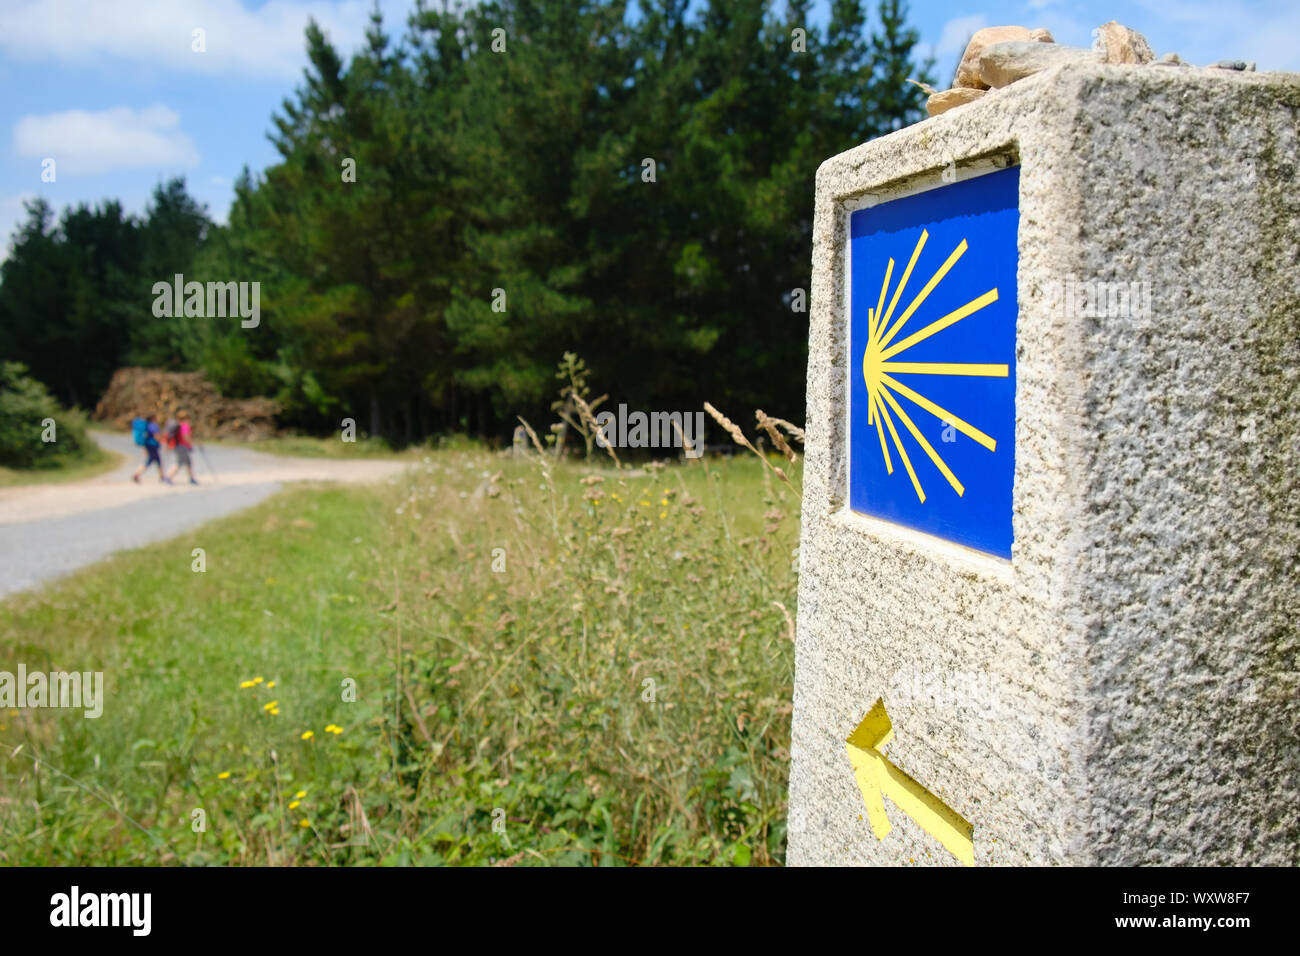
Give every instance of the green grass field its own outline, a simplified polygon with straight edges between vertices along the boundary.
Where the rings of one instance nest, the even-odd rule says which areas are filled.
[[[537,864],[771,864],[784,860],[798,498],[753,456],[633,470],[509,458],[473,449],[429,452],[395,483],[362,489],[300,488],[172,541],[125,554],[42,592],[0,604],[0,669],[104,671],[107,698],[100,719],[52,709],[0,710],[0,862],[11,864]],[[192,571],[194,547],[204,549],[206,572]]]

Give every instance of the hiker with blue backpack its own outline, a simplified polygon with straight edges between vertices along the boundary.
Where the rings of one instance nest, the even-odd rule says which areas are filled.
[[[132,431],[135,444],[145,450],[146,457],[145,461],[132,476],[133,482],[139,483],[140,477],[151,465],[158,464],[160,482],[171,483],[164,472],[160,451],[160,443],[158,439],[160,429],[155,417],[151,414],[144,417],[136,417],[132,422]]]

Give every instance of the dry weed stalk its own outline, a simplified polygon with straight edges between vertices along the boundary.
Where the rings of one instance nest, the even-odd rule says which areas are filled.
[[[359,845],[367,847],[375,835],[367,816],[362,799],[354,787],[350,786],[345,790],[344,796],[350,823],[348,833],[350,845],[358,845],[351,842],[360,834],[361,841]]]
[[[522,416],[517,416],[538,453],[543,476],[550,492],[551,515],[552,529],[558,536],[559,530],[559,521],[557,496],[552,474],[552,467],[534,429]]]
[[[592,434],[598,436],[602,435],[601,427],[595,418],[592,407],[576,392],[572,392],[571,396],[579,412],[582,421]],[[613,460],[617,469],[621,470],[621,464],[611,444],[607,439],[596,443],[603,445]],[[597,402],[601,401],[606,396],[602,396]]]
[[[750,450],[792,491],[797,495],[801,492],[790,481],[783,469],[773,465],[745,436],[740,427],[706,401],[703,408],[728,432],[736,443]]]
[[[805,444],[805,433],[804,429],[797,426],[792,423],[782,419],[765,415],[761,410],[758,410],[758,414],[767,418],[768,421],[782,428],[793,438],[801,444]]]
[[[795,427],[781,420],[767,416],[761,409],[756,409],[756,416],[758,427],[762,428],[769,436],[777,448],[792,465],[797,462],[798,456],[790,447],[778,429],[778,424],[783,424],[791,428]],[[796,429],[798,435],[791,434],[802,443],[802,431]]]
[[[761,458],[763,457],[747,438],[741,429],[726,416],[706,401],[702,407],[728,432],[736,443],[748,449]]]
[[[670,419],[671,423],[677,434],[681,443],[685,457],[689,460],[693,457],[700,458],[703,454],[703,435],[698,436],[701,445],[699,453],[693,456],[691,454],[694,448],[686,437],[680,423],[675,419]]]
[[[520,416],[516,416],[522,424],[533,445],[541,456],[545,457],[545,451],[541,445],[537,435],[528,422]]]
[[[796,637],[796,630],[794,622],[789,612],[783,603],[778,601],[773,601],[772,604],[779,609],[784,617],[786,625],[786,637],[794,644]]]

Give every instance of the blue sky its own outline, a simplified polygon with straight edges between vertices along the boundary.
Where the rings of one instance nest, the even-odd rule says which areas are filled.
[[[372,0],[0,0],[0,234],[4,256],[24,199],[43,194],[58,210],[71,203],[118,197],[130,212],[141,212],[155,184],[179,174],[217,220],[224,221],[232,196],[232,182],[245,164],[259,171],[277,158],[266,137],[272,113],[299,82],[304,64],[303,27],[314,16],[342,51],[349,52],[361,44]],[[1094,27],[1113,18],[1145,34],[1158,54],[1172,50],[1198,65],[1225,58],[1256,60],[1260,69],[1300,70],[1300,4],[1292,0],[1120,0],[1107,4],[1053,0],[981,3],[977,0],[913,0],[909,20],[920,30],[923,53],[935,53],[940,84],[946,86],[969,34],[983,25],[1048,26],[1058,42],[1087,47]],[[392,32],[399,32],[415,0],[381,0],[379,5]],[[56,159],[56,182],[42,182],[42,159]],[[193,51],[193,30],[204,29],[205,52]]]

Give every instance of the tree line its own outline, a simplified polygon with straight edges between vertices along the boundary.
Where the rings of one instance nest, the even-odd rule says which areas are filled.
[[[814,173],[823,159],[923,116],[923,92],[909,78],[928,80],[932,64],[918,62],[903,0],[881,0],[871,16],[859,0],[832,0],[824,25],[812,22],[807,0],[712,0],[696,5],[683,0],[502,0],[459,8],[418,6],[396,39],[375,12],[362,48],[346,61],[312,22],[305,31],[308,60],[303,82],[272,117],[271,139],[281,159],[261,174],[242,173],[226,225],[215,225],[178,180],[159,187],[142,217],[126,216],[116,201],[68,209],[57,222],[43,200],[32,203],[0,271],[0,355],[21,361],[65,403],[92,406],[114,369],[123,364],[202,369],[228,396],[273,395],[282,402],[284,423],[309,430],[335,428],[344,416],[399,443],[446,431],[498,434],[520,413],[542,415],[557,391],[556,366],[566,352],[585,359],[595,389],[635,408],[696,409],[707,399],[722,407],[774,409],[798,420],[803,411]],[[155,317],[152,287],[179,272],[188,280],[261,282],[261,322],[254,329],[228,319]]]

